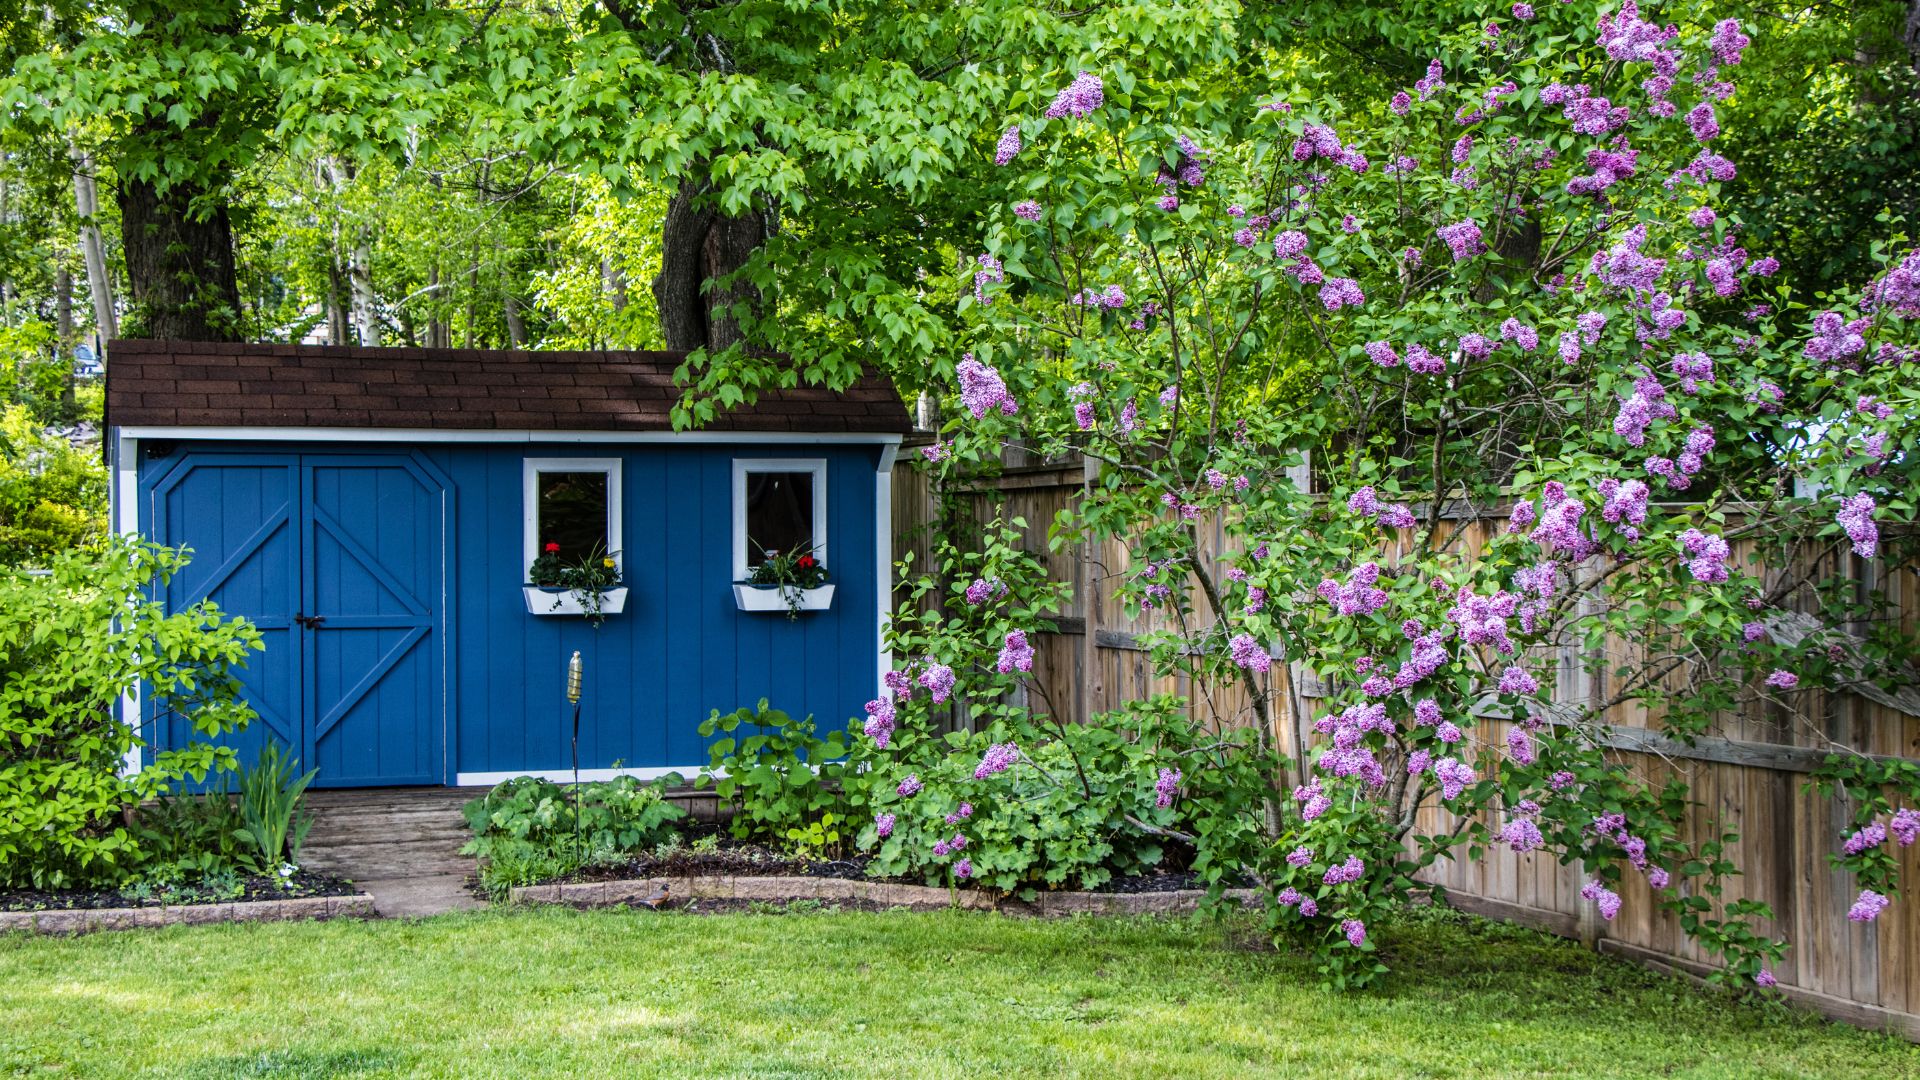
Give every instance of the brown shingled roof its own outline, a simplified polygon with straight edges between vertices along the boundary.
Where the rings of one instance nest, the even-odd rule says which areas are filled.
[[[670,408],[680,395],[671,376],[685,354],[666,352],[560,352],[311,346],[115,339],[107,349],[107,421],[114,426],[341,427],[489,430],[671,431]],[[705,431],[905,434],[912,428],[905,408],[888,380],[870,372],[842,392],[811,386],[763,392],[757,403],[720,414]]]

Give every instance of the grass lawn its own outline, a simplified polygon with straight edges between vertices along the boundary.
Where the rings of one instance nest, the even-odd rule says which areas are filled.
[[[1042,922],[963,914],[777,914],[705,917],[550,909],[448,916],[424,921],[226,926],[46,939],[0,936],[0,1075],[103,1077],[987,1077],[1873,1077],[1920,1076],[1920,1047],[1707,993],[1531,932],[1449,915],[1418,915],[1376,933],[1398,971],[1377,991],[1342,995],[1321,990],[1304,959],[1249,947],[1244,929],[1204,921],[1091,919]]]

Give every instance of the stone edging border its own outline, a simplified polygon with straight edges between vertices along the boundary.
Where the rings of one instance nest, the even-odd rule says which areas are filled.
[[[611,906],[654,897],[664,888],[673,899],[722,899],[767,901],[812,900],[863,900],[891,907],[918,910],[961,909],[1040,917],[1060,917],[1078,914],[1119,915],[1192,912],[1207,895],[1203,889],[1145,893],[1044,892],[1030,903],[1011,896],[998,897],[978,889],[957,890],[851,879],[792,876],[713,876],[666,877],[514,887],[509,894],[512,903],[553,903],[579,907]],[[1256,889],[1229,889],[1223,898],[1246,906],[1256,902]]]
[[[0,932],[23,931],[47,934],[70,934],[179,925],[205,925],[217,923],[322,920],[337,918],[375,918],[374,898],[365,892],[351,895],[132,908],[59,909],[0,912]]]

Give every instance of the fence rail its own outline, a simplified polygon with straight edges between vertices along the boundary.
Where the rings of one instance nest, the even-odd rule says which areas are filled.
[[[1850,809],[1805,790],[1806,777],[1837,742],[1879,756],[1920,759],[1920,715],[1911,689],[1871,694],[1809,692],[1801,697],[1815,724],[1794,723],[1778,706],[1754,705],[1723,719],[1719,734],[1684,742],[1659,732],[1659,717],[1633,701],[1608,708],[1594,730],[1601,745],[1650,781],[1685,775],[1695,803],[1687,826],[1700,838],[1724,823],[1741,836],[1730,856],[1743,870],[1724,899],[1761,899],[1776,913],[1760,932],[1786,937],[1790,951],[1775,973],[1788,996],[1835,1017],[1920,1039],[1920,894],[1903,897],[1872,923],[1852,923],[1844,915],[1859,887],[1828,862],[1849,831]],[[1115,590],[1133,566],[1125,545],[1109,540],[1049,552],[1046,532],[1055,515],[1080,499],[1090,472],[1082,461],[1033,461],[1010,448],[1005,475],[946,493],[948,530],[976,530],[994,520],[1025,520],[1024,546],[1044,562],[1052,579],[1074,585],[1072,605],[1057,618],[1058,632],[1035,635],[1037,695],[1079,720],[1158,692],[1184,695],[1196,720],[1225,725],[1251,722],[1254,705],[1241,684],[1215,685],[1156,674],[1141,637],[1168,628],[1165,612],[1141,612],[1119,604]],[[1477,861],[1442,861],[1428,875],[1459,906],[1588,940],[1604,950],[1690,975],[1711,971],[1711,960],[1681,932],[1676,917],[1658,910],[1646,884],[1630,873],[1622,883],[1623,911],[1612,923],[1601,923],[1579,893],[1584,876],[1545,853],[1522,855],[1496,848]],[[916,566],[927,567],[941,502],[922,469],[895,470],[895,551],[914,550]],[[1555,701],[1576,706],[1600,699],[1606,672],[1636,657],[1637,642],[1610,639],[1601,657],[1561,656]],[[1275,724],[1281,751],[1294,755],[1311,718],[1305,715],[1325,687],[1299,687],[1306,709]],[[1878,586],[1887,589],[1908,635],[1920,614],[1911,573]],[[1202,519],[1203,557],[1225,555],[1227,540],[1218,519]],[[1487,716],[1471,736],[1483,747],[1502,744],[1509,721]],[[1920,845],[1899,851],[1904,881],[1920,881]],[[1421,809],[1423,829],[1443,829],[1453,818],[1436,804]],[[1477,544],[1494,523],[1469,523],[1465,543]]]

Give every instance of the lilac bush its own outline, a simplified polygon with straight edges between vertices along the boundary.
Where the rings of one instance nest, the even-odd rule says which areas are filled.
[[[1689,831],[1684,784],[1654,785],[1603,752],[1602,714],[1635,703],[1686,737],[1763,698],[1797,723],[1813,687],[1856,686],[1912,647],[1887,626],[1864,636],[1844,628],[1886,610],[1847,575],[1809,572],[1821,555],[1912,566],[1918,388],[1920,253],[1884,250],[1881,274],[1817,313],[1778,308],[1777,262],[1743,245],[1741,223],[1715,200],[1738,167],[1713,149],[1750,27],[1726,19],[1685,27],[1653,22],[1626,1],[1540,5],[1497,29],[1464,28],[1414,84],[1341,100],[1281,82],[1191,104],[1136,79],[1119,56],[1027,96],[1052,105],[1010,116],[981,143],[1025,136],[1003,165],[1012,199],[952,283],[962,318],[957,410],[926,463],[943,483],[993,467],[1006,440],[1096,461],[1100,475],[1052,534],[1123,540],[1133,562],[1115,575],[1121,600],[1163,628],[1147,637],[1157,671],[1244,690],[1245,712],[1207,718],[1220,737],[1075,733],[1033,676],[1035,635],[1065,606],[1066,588],[1018,557],[1012,526],[917,580],[945,604],[895,626],[900,732],[872,739],[882,761],[957,763],[957,791],[1024,773],[1071,806],[1110,806],[1083,775],[1101,754],[1148,810],[1093,815],[1193,847],[1217,884],[1242,873],[1264,886],[1273,933],[1315,947],[1331,984],[1352,986],[1382,971],[1364,928],[1436,862],[1502,846],[1583,865],[1587,900],[1612,919],[1629,874],[1732,974],[1761,981],[1787,944],[1758,933],[1765,905],[1726,897],[1728,830]],[[1841,753],[1812,781],[1885,820],[1834,855],[1863,882],[1854,918],[1873,919],[1898,894],[1886,839],[1919,830],[1920,775]],[[951,694],[975,734],[943,750],[915,729]],[[890,844],[918,843],[899,808]],[[1597,657],[1606,640],[1632,642],[1631,655]],[[1215,526],[1228,537],[1224,555],[1201,542]],[[1559,686],[1563,655],[1583,677]]]

